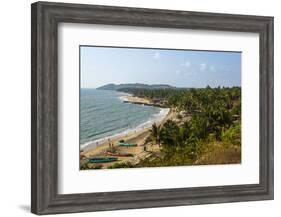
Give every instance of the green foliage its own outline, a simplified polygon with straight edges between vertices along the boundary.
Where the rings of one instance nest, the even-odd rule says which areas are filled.
[[[129,162],[123,162],[121,163],[114,163],[113,165],[106,167],[109,169],[124,168],[133,168],[134,166]]]
[[[151,131],[150,129],[151,134],[150,137],[154,144],[160,145],[160,126],[157,126],[157,125],[155,122],[152,126]]]
[[[240,123],[233,126],[232,126],[228,129],[222,130],[221,134],[221,138],[224,143],[229,145],[230,144],[238,146],[241,146],[241,125]]]
[[[88,164],[89,163],[83,163],[80,167],[81,170],[85,170],[90,169],[90,168]]]
[[[179,132],[179,128],[175,122],[171,120],[168,120],[163,126],[160,133],[160,139],[164,149],[167,153],[172,151],[176,146],[176,136],[177,136]]]
[[[87,163],[82,164],[80,168],[81,170],[96,169],[102,169],[102,165],[101,164],[95,165],[89,164],[91,163],[85,162]]]
[[[211,88],[208,86],[205,88],[183,88],[161,89],[153,89],[131,88],[127,88],[119,90],[120,91],[130,93],[134,95],[139,97],[148,98],[154,100],[163,100],[164,104],[169,107],[174,107],[181,111],[186,111],[190,113],[195,113],[203,109],[212,104],[216,104],[228,110],[232,109],[237,103],[237,109],[242,108],[239,104],[241,101],[241,87],[234,87],[230,88],[226,87],[221,88],[220,86],[216,88]]]
[[[96,165],[92,168],[95,169],[101,169],[102,167],[101,163],[100,165]]]
[[[150,138],[154,144],[161,144],[161,156],[153,156],[140,162],[140,165],[151,166],[164,166],[187,165],[195,163],[198,159],[202,159],[202,155],[208,151],[210,144],[219,144],[223,143],[228,145],[241,146],[241,95],[241,87],[224,88],[224,87],[212,88],[208,86],[206,88],[190,89],[181,89],[177,88],[171,89],[155,89],[151,90],[145,89],[126,89],[122,91],[134,94],[135,96],[147,98],[153,100],[160,100],[168,107],[174,108],[177,111],[183,111],[184,114],[193,115],[190,121],[184,123],[184,117],[180,117],[180,123],[170,120],[166,121],[161,128],[155,124],[152,126]],[[222,153],[226,156],[225,151],[216,151],[216,153]],[[228,150],[227,154],[232,153],[232,150]],[[239,150],[234,153],[240,153]]]

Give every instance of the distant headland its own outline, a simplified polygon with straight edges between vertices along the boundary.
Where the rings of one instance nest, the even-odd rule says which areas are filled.
[[[117,90],[115,91],[122,89],[132,88],[137,89],[176,89],[176,87],[170,85],[164,84],[153,84],[149,85],[149,84],[136,83],[132,83],[116,84],[111,83],[109,84],[108,84],[101,86],[96,89],[101,90]]]

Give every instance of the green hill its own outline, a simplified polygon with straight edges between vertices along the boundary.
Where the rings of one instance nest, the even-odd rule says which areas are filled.
[[[174,89],[175,87],[165,84],[152,84],[152,85],[137,83],[132,83],[120,84],[116,84],[110,83],[97,88],[97,89],[102,90],[116,90],[132,88],[135,89]]]

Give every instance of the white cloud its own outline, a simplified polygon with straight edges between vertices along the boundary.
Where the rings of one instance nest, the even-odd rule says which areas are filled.
[[[155,52],[153,58],[158,60],[159,58],[160,60],[160,53],[159,52]]]
[[[205,71],[207,67],[207,64],[205,63],[201,63],[200,65],[200,69],[201,71]]]

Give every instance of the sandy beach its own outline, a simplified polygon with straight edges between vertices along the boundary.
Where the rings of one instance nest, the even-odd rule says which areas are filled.
[[[149,99],[137,97],[135,96],[127,95],[129,96],[126,96],[122,97],[122,98],[124,102],[135,103],[150,104],[152,103]]]
[[[114,149],[117,153],[122,154],[129,154],[133,155],[128,157],[129,156],[124,157],[118,156],[118,161],[100,164],[98,165],[102,165],[102,168],[106,168],[111,165],[115,163],[128,162],[135,164],[141,159],[148,157],[152,151],[157,151],[157,147],[153,146],[149,143],[145,144],[148,137],[149,137],[150,133],[151,126],[141,129],[136,130],[129,133],[116,136],[106,140],[97,144],[93,143],[83,148],[80,153],[80,163],[82,164],[87,161],[88,158],[97,157],[110,157],[108,150]],[[166,116],[156,122],[157,125],[160,125],[170,119],[176,119],[176,112],[170,109]],[[125,101],[135,103],[135,102],[152,103],[148,100],[137,97],[131,96],[123,97]],[[123,139],[127,143],[134,144],[138,145],[135,147],[124,147],[118,146],[118,142]],[[87,163],[94,168],[98,163],[91,163],[93,164]],[[144,151],[144,143],[146,147],[146,151]]]

